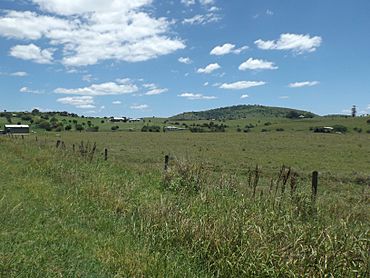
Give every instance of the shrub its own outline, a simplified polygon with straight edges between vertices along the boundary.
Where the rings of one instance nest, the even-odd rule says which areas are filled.
[[[276,131],[280,132],[284,131],[284,128],[276,128]]]
[[[159,126],[152,126],[146,125],[148,126],[143,126],[141,130],[143,132],[159,132],[161,131],[161,127]]]
[[[343,133],[347,132],[347,127],[346,127],[342,125],[334,125],[333,127],[333,131],[335,132],[339,132]]]
[[[66,127],[65,125],[65,130],[68,131],[69,131],[73,128],[72,127],[71,125],[67,125]]]
[[[111,129],[113,131],[115,131],[119,129],[119,126],[115,125],[117,126],[112,126]]]
[[[261,132],[268,132],[270,130],[266,129],[262,129]]]
[[[265,122],[264,125],[267,126],[269,126],[273,124],[270,122]]]
[[[99,130],[99,126],[95,126],[87,128],[87,130],[85,131],[92,132],[98,132]]]
[[[77,124],[76,126],[76,130],[81,132],[82,130],[83,132],[84,128],[81,124]]]

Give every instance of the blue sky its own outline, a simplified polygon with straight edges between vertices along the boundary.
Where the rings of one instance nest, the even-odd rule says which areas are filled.
[[[44,111],[68,111],[88,116],[168,116],[187,111],[194,111],[239,104],[257,104],[305,109],[320,114],[349,113],[351,106],[356,104],[360,113],[370,113],[370,1],[366,0],[230,0],[135,0],[1,0],[0,8],[0,110],[16,111],[37,108]]]

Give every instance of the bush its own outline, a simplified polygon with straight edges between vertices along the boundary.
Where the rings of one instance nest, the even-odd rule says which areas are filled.
[[[267,126],[269,126],[273,124],[270,122],[265,122],[264,125]]]
[[[284,128],[276,128],[276,131],[280,132],[284,131]]]
[[[83,132],[84,128],[81,124],[77,124],[76,126],[76,130],[81,132],[82,130]]]
[[[333,131],[335,132],[339,132],[343,133],[347,132],[348,129],[346,129],[348,128],[342,125],[334,125],[333,127]]]
[[[99,126],[92,126],[94,127],[90,127],[85,131],[92,132],[98,132],[99,130]]]
[[[117,126],[112,126],[111,129],[113,131],[115,131],[119,129],[119,126],[115,125]]]
[[[73,128],[72,127],[71,125],[67,125],[66,127],[65,125],[65,130],[68,131],[69,131]]]

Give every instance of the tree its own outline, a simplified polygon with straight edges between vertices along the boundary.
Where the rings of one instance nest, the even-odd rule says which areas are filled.
[[[76,126],[76,130],[81,132],[82,130],[83,132],[84,128],[81,124],[77,124]]]
[[[31,113],[34,115],[37,115],[41,112],[37,109],[33,109]]]

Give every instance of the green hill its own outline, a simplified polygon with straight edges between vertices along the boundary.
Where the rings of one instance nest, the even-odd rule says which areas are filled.
[[[222,119],[240,119],[250,117],[286,117],[295,118],[303,115],[306,117],[310,117],[318,116],[310,112],[288,108],[276,107],[272,107],[257,105],[239,105],[233,106],[220,108],[197,112],[187,112],[176,115],[170,118],[173,120],[208,120],[213,119],[217,120]]]

